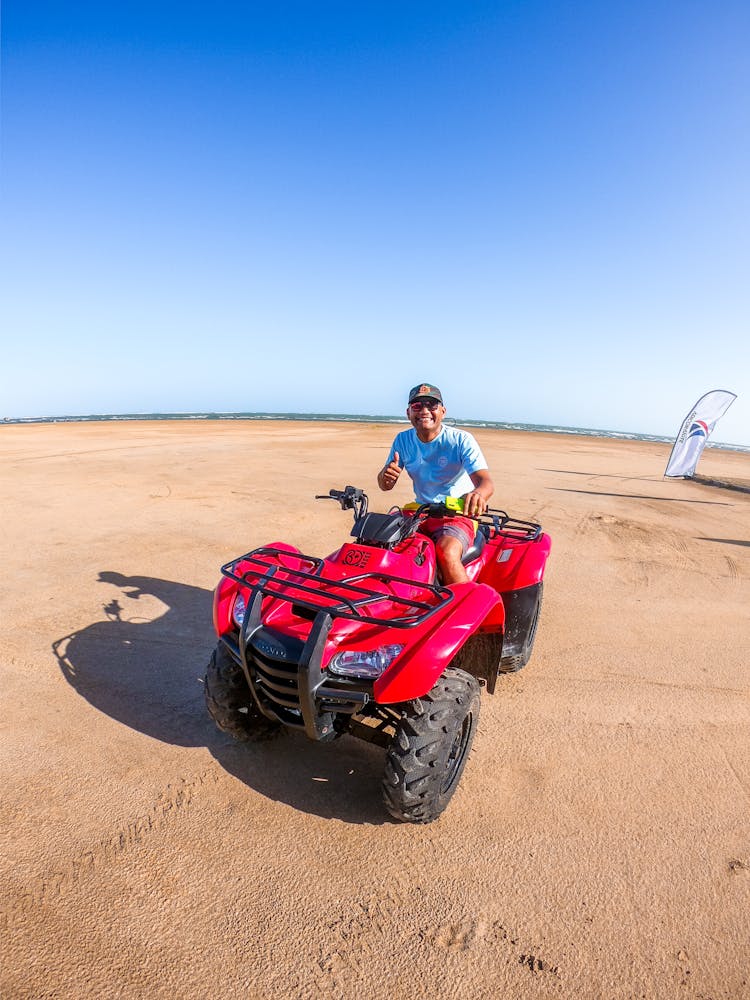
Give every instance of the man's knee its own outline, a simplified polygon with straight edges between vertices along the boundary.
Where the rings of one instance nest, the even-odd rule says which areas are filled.
[[[436,541],[436,554],[440,578],[444,584],[461,583],[467,580],[466,570],[461,561],[463,553],[463,546],[460,540],[452,536],[443,536]]]
[[[440,562],[451,564],[460,563],[463,553],[463,547],[459,539],[453,536],[444,535],[437,540],[436,547],[437,555]]]

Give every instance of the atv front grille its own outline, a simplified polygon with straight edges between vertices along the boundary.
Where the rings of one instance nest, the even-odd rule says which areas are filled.
[[[220,640],[242,669],[258,706],[265,715],[289,727],[304,730],[311,739],[321,739],[331,732],[334,715],[355,715],[370,701],[372,694],[371,681],[329,676],[320,670],[320,650],[316,642],[314,650],[306,654],[309,645],[296,638],[260,627],[248,637],[234,632],[225,633]],[[309,667],[312,658],[314,670]]]
[[[264,635],[253,637],[247,647],[248,666],[255,691],[259,700],[266,703],[287,725],[303,727],[299,686],[298,664],[294,653],[299,651],[292,650],[287,646],[283,647],[276,641],[269,641]]]
[[[299,688],[296,663],[290,663],[286,660],[281,660],[260,651],[252,645],[248,650],[252,665],[256,690],[260,696],[283,708],[300,709],[299,692]]]

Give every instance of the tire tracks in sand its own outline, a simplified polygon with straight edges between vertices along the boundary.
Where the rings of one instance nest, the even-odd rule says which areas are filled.
[[[648,589],[665,571],[694,572],[699,565],[681,532],[665,528],[660,529],[655,543],[653,531],[636,521],[607,513],[589,512],[583,516],[575,526],[575,536],[579,538],[594,533],[606,538],[611,547],[613,560],[620,568],[624,577],[635,587]]]
[[[728,577],[731,581],[734,584],[738,583],[741,575],[738,563],[734,558],[726,554],[724,557],[728,570]]]
[[[9,904],[0,914],[0,928],[4,931],[10,924],[69,892],[75,891],[85,879],[111,865],[155,835],[173,826],[184,818],[201,786],[219,783],[219,777],[215,771],[207,770],[189,779],[183,778],[168,784],[146,811],[121,825],[116,831],[101,838],[93,847],[79,851],[62,867],[31,877],[21,890],[10,896]]]

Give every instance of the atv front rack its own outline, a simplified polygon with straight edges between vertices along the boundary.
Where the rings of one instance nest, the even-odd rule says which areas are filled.
[[[384,625],[396,628],[412,628],[420,625],[453,599],[452,591],[442,586],[418,583],[412,580],[384,573],[370,572],[340,580],[330,579],[322,575],[324,560],[272,546],[263,546],[241,556],[222,566],[221,574],[252,590],[248,605],[260,617],[259,601],[265,596],[291,603],[293,613],[303,618],[314,618],[322,611],[332,618],[351,619],[363,624]],[[367,584],[376,581],[387,584],[402,584],[417,592],[419,597],[404,597]],[[281,563],[281,557],[309,566],[309,570],[298,569]],[[243,563],[251,563],[251,567],[236,568]],[[384,605],[376,611],[371,606],[375,604]]]

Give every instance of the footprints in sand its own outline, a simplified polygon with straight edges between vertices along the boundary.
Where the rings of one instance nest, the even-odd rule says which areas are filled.
[[[533,955],[522,954],[519,959],[519,964],[526,966],[534,973],[547,973],[558,976],[558,968],[555,966],[551,966],[543,960]]]
[[[492,926],[481,917],[476,919],[466,918],[456,924],[445,924],[426,932],[424,936],[426,940],[447,951],[466,951],[475,944],[485,939]]]
[[[681,979],[680,985],[685,986],[690,985],[690,981],[691,971],[689,963],[689,957],[687,953],[684,949],[680,949],[677,953],[677,961],[680,969]]]
[[[476,945],[493,948],[504,947],[510,954],[511,958],[534,974],[541,973],[559,977],[559,967],[546,959],[539,957],[537,948],[532,949],[522,944],[518,936],[507,929],[498,921],[492,921],[481,915],[468,917],[458,923],[438,926],[425,934],[426,939],[446,951],[467,951]]]
[[[389,946],[399,946],[388,940],[389,933],[398,923],[398,911],[410,903],[410,895],[390,894],[382,898],[375,897],[354,903],[349,914],[338,918],[329,925],[330,948],[318,960],[319,973],[316,982],[320,997],[343,995],[370,962],[382,956]],[[437,953],[443,952],[457,956],[465,955],[475,949],[481,949],[482,954],[490,953],[514,965],[521,966],[534,976],[541,975],[560,978],[559,966],[540,956],[539,949],[522,942],[518,935],[509,930],[499,921],[480,913],[457,920],[424,927],[418,933],[419,941]]]
[[[382,942],[396,919],[397,911],[409,900],[397,891],[383,896],[372,896],[365,900],[354,902],[348,912],[337,917],[329,923],[326,935],[327,946],[317,962],[319,972],[316,978],[316,985],[321,998],[328,998],[334,995],[344,996],[347,987],[363,973],[363,964],[368,967],[377,962],[382,950]]]
[[[525,967],[533,974],[543,974],[557,977],[561,974],[558,965],[540,957],[538,953],[539,949],[535,947],[531,949],[527,946],[521,948],[518,937],[510,932],[501,923],[494,923],[493,928],[493,937],[498,942],[506,943],[516,953],[518,964]]]

